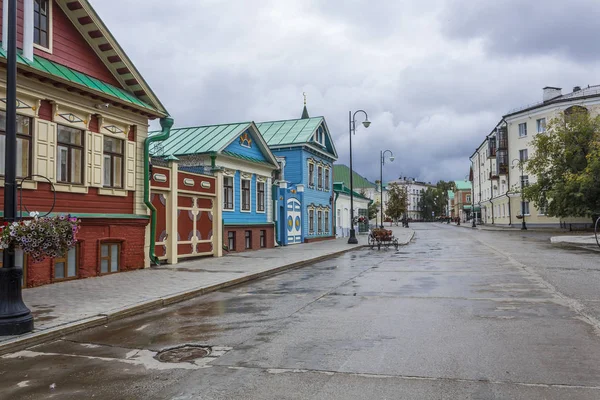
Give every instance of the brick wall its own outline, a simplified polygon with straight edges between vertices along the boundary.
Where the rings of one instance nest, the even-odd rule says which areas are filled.
[[[224,246],[228,245],[229,232],[235,232],[236,235],[235,252],[240,252],[261,249],[260,244],[260,231],[265,230],[265,248],[274,248],[274,229],[273,225],[265,225],[263,226],[254,226],[250,227],[236,226],[229,226],[224,228]],[[252,232],[251,243],[251,249],[245,249],[245,232],[249,230]]]
[[[120,265],[120,271],[140,269],[144,267],[145,256],[144,252],[145,230],[149,219],[83,219],[78,236],[80,241],[79,250],[79,265],[77,279],[92,277],[100,275],[99,245],[103,242],[116,242],[121,244]],[[36,264],[27,259],[26,266],[26,287],[34,287],[55,282],[54,277],[54,260],[47,259]]]

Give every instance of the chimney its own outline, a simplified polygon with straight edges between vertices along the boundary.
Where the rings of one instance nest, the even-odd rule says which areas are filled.
[[[553,99],[558,97],[562,95],[561,90],[563,89],[556,87],[544,87],[543,90],[543,101],[545,102]]]
[[[576,92],[581,90],[581,87],[579,86],[574,86],[573,88],[573,92]]]

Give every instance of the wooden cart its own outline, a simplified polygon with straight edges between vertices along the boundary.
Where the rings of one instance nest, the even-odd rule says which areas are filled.
[[[399,244],[398,239],[394,237],[393,232],[382,228],[375,228],[369,233],[368,240],[368,244],[371,249],[378,248],[378,251],[383,245],[386,249],[393,245],[395,249],[398,250]]]

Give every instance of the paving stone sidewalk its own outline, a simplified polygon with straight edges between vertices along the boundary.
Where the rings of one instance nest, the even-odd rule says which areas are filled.
[[[269,275],[304,264],[344,253],[365,246],[368,237],[360,235],[358,245],[349,245],[346,238],[233,254],[218,258],[207,258],[185,261],[172,265],[168,265],[98,277],[52,284],[23,290],[23,299],[34,315],[35,327],[34,332],[16,337],[0,337],[0,354],[46,341],[83,328],[99,325],[132,314],[158,308],[228,286]],[[414,235],[412,229],[393,228],[394,234],[401,244],[408,244]]]

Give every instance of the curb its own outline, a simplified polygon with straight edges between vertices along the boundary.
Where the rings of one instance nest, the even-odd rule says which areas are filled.
[[[0,343],[0,356],[10,353],[23,350],[30,347],[58,339],[66,335],[90,328],[106,324],[117,320],[184,301],[212,292],[231,287],[244,283],[278,274],[288,270],[295,269],[314,263],[339,256],[349,252],[368,248],[368,245],[360,245],[351,248],[281,266],[268,270],[248,275],[232,280],[168,295],[155,299],[142,302],[110,312],[100,314],[52,328],[37,332],[26,334],[26,336],[14,338]],[[414,230],[409,240],[401,245],[407,245],[415,235]]]

